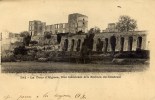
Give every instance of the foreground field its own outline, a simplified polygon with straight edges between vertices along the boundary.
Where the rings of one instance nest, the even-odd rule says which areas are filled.
[[[50,73],[67,72],[126,72],[141,71],[145,70],[150,66],[146,64],[134,65],[123,65],[107,64],[81,64],[61,62],[62,63],[58,62],[4,62],[6,63],[2,63],[1,72],[4,73]]]

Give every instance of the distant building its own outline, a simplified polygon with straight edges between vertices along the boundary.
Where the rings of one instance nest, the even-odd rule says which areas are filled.
[[[63,23],[48,25],[40,21],[30,21],[29,26],[29,30],[32,35],[31,41],[32,40],[38,41],[38,45],[46,47],[45,46],[57,45],[59,47],[59,51],[75,51],[80,52],[82,49],[82,45],[88,35],[88,17],[85,15],[83,15],[78,13],[68,14],[68,23]],[[92,49],[92,51],[109,52],[117,51],[121,52],[126,51],[134,51],[142,49],[142,50],[146,50],[147,48],[148,43],[147,42],[147,36],[146,31],[136,31],[122,32],[118,32],[118,30],[116,28],[116,24],[114,23],[109,23],[106,29],[101,32],[98,31],[94,32],[95,34],[92,41],[91,41],[90,45]],[[49,32],[52,33],[50,39],[45,38],[44,35],[45,32]],[[78,33],[87,33],[85,34],[76,34]]]
[[[52,33],[53,34],[64,33],[68,33],[69,32],[68,27],[68,23],[58,23],[60,24],[47,25],[46,26],[45,31],[48,32]]]
[[[9,32],[8,38],[21,38],[19,33],[15,33]]]
[[[29,21],[29,31],[32,36],[32,40],[33,38],[34,40],[40,37],[37,36],[45,35],[44,34],[45,32],[49,32],[53,34],[66,33],[74,33],[74,34],[79,32],[86,33],[87,33],[88,29],[88,17],[85,15],[84,15],[77,13],[72,13],[74,14],[69,14],[68,19],[68,23],[61,23],[48,25],[47,26],[45,22],[37,21],[39,20]]]
[[[116,25],[115,23],[109,23],[108,26],[105,31],[108,32],[117,32]]]
[[[29,33],[30,33],[32,37],[31,36],[31,41],[36,41],[40,44],[42,45],[45,44],[49,43],[50,44],[54,44],[58,42],[50,42],[50,40],[44,39],[44,34],[45,36],[46,32],[51,33],[51,35],[58,35],[58,41],[59,39],[58,43],[60,43],[61,37],[61,35],[64,35],[69,33],[74,34],[76,34],[80,32],[81,33],[87,33],[88,31],[88,17],[85,15],[84,15],[77,13],[72,13],[74,14],[69,14],[68,17],[68,23],[60,23],[48,25],[47,26],[45,22],[42,22],[37,20],[29,21]],[[56,38],[51,38],[54,39]]]
[[[2,34],[2,41],[3,39],[2,43],[7,44],[9,44],[17,42],[23,42],[23,37],[21,37],[19,33],[5,32],[3,33]]]
[[[45,31],[46,24],[47,23],[43,22],[37,20],[33,20],[35,21],[29,21],[29,31],[32,36],[43,35]]]
[[[72,13],[74,14],[70,14],[68,17],[69,31],[71,33],[77,33],[81,31],[81,32],[86,33],[87,33],[88,29],[88,17],[85,15],[84,15],[77,13]]]

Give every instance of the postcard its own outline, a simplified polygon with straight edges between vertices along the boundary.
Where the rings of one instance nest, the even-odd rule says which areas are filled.
[[[48,0],[0,0],[0,13],[1,11],[0,20],[1,55],[0,94],[0,100],[155,100],[155,85],[154,61],[153,63],[154,55],[154,21],[155,15],[154,10],[155,8],[153,0],[142,0],[144,1],[136,0],[127,1],[119,0]]]

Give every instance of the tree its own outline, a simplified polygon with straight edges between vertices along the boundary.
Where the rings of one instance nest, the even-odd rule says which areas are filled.
[[[119,20],[116,24],[116,29],[120,32],[124,32],[133,31],[137,28],[137,24],[136,20],[132,19],[128,16],[124,15],[125,16],[121,16],[120,15]]]
[[[20,36],[23,37],[23,41],[24,45],[28,46],[31,40],[31,37],[28,31],[24,31],[20,33]]]
[[[44,34],[44,38],[47,39],[51,39],[51,37],[52,33],[50,32],[45,32]]]
[[[24,31],[20,33],[20,35],[21,37],[25,37],[30,35],[28,31]]]
[[[53,32],[44,32],[44,39],[46,40],[46,44],[50,45],[52,36],[51,37],[52,33]]]
[[[113,56],[115,53],[116,41],[116,37],[114,35],[110,37],[110,41],[112,52]]]
[[[83,41],[82,46],[80,54],[81,59],[84,64],[86,61],[86,59],[88,55],[88,50],[87,43],[87,39],[84,39],[84,43]]]
[[[35,45],[39,43],[36,41],[30,41],[30,44]]]
[[[92,54],[93,46],[94,39],[93,39],[95,35],[94,33],[90,33],[86,35],[86,38],[85,38],[83,43],[82,44],[81,52],[80,52],[83,63],[84,61],[84,64],[87,58],[89,62],[90,59],[87,57]]]
[[[25,46],[20,46],[15,48],[13,53],[15,54],[13,55],[17,55],[21,54],[22,55],[26,55],[27,53],[27,48],[26,50]]]
[[[88,48],[89,52],[90,53],[93,49],[93,47],[94,39],[93,39],[95,35],[94,33],[89,33],[88,35],[87,33],[86,40],[86,44]]]
[[[100,38],[99,38],[97,43],[96,46],[96,51],[101,52],[103,47],[103,40],[102,42]]]
[[[100,28],[96,27],[92,28],[91,28],[88,33],[100,33]]]

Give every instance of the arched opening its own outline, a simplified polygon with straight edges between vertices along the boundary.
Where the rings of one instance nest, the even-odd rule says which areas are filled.
[[[103,40],[102,42],[100,38],[98,38],[96,46],[96,51],[101,52],[103,47]]]
[[[142,36],[138,37],[137,44],[137,49],[141,49],[142,43],[142,37],[140,37]]]
[[[124,48],[124,37],[121,37],[120,41],[121,49],[120,51],[123,52]]]
[[[107,52],[108,46],[108,38],[105,38],[105,50],[103,51]]]
[[[77,46],[76,51],[80,51],[81,41],[81,39],[78,39],[77,44]]]
[[[68,39],[65,39],[64,44],[64,51],[67,51],[68,47]]]
[[[74,51],[74,44],[75,40],[73,39],[72,38],[71,47],[71,51]]]
[[[128,42],[128,50],[131,51],[132,51],[133,39],[132,35],[131,37],[130,35]]]
[[[116,42],[116,37],[115,36],[111,36],[110,39],[111,49],[113,53],[115,52]]]

